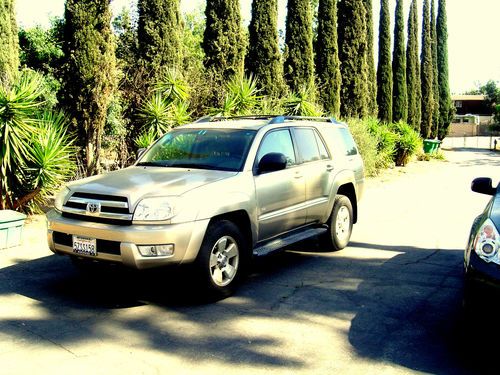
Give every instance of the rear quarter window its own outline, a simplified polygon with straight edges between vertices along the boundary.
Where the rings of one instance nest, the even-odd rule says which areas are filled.
[[[353,156],[359,154],[354,140],[352,136],[347,128],[336,127],[332,127],[324,130],[324,136],[330,149],[334,155],[345,157],[346,156]]]

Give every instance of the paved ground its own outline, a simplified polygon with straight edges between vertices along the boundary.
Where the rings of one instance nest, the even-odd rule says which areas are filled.
[[[216,303],[208,303],[193,293],[182,271],[172,271],[167,275],[135,275],[111,271],[101,276],[83,277],[74,271],[68,259],[50,254],[44,243],[43,219],[28,224],[24,246],[0,251],[0,374],[51,373],[135,374],[144,373],[200,374],[295,373],[313,374],[352,373],[426,373],[447,374],[487,372],[496,368],[496,350],[489,351],[485,341],[497,336],[495,320],[495,313],[485,312],[485,320],[472,322],[480,331],[468,330],[462,312],[462,253],[473,217],[483,208],[489,198],[469,192],[470,181],[477,176],[500,177],[500,156],[486,151],[461,149],[446,153],[447,162],[418,162],[404,169],[394,169],[383,177],[369,181],[360,209],[360,219],[349,247],[337,253],[322,253],[315,242],[302,244],[290,251],[259,261],[252,274],[235,296]]]

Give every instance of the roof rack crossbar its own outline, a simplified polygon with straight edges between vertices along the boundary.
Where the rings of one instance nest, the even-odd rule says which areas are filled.
[[[331,117],[298,116],[276,115],[242,115],[240,116],[206,116],[202,117],[195,121],[195,123],[203,123],[217,121],[245,119],[262,120],[269,120],[269,124],[278,124],[283,123],[287,120],[296,120],[315,121],[326,122],[334,124],[341,124],[335,118]]]

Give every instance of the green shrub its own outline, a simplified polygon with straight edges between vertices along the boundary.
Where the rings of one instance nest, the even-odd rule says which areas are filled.
[[[355,140],[364,163],[365,171],[365,176],[375,176],[380,172],[380,167],[377,162],[378,156],[378,142],[376,137],[372,134],[368,125],[368,121],[357,119],[349,119],[347,121],[350,130]]]
[[[411,157],[415,155],[423,146],[422,140],[419,134],[409,125],[403,122],[389,124],[389,128],[397,135],[396,142],[396,151],[394,155],[394,160],[397,166],[404,166],[410,161]]]
[[[365,121],[370,133],[376,138],[377,142],[377,151],[378,151],[375,163],[376,163],[377,169],[383,169],[392,167],[394,164],[394,157],[396,150],[396,143],[397,135],[392,132],[386,125],[381,123],[375,118],[367,118]]]

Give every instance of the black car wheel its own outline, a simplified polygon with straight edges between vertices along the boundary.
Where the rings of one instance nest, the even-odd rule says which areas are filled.
[[[353,210],[351,201],[347,196],[341,195],[337,195],[335,199],[331,215],[328,221],[328,225],[329,229],[327,233],[324,234],[322,242],[328,251],[336,251],[345,248],[349,242],[351,236],[353,223]]]
[[[226,220],[220,220],[210,224],[208,228],[197,258],[195,262],[196,272],[202,287],[203,287],[212,295],[218,297],[227,297],[233,293],[243,274],[248,263],[248,256],[249,252],[247,244],[239,228],[233,222]]]

